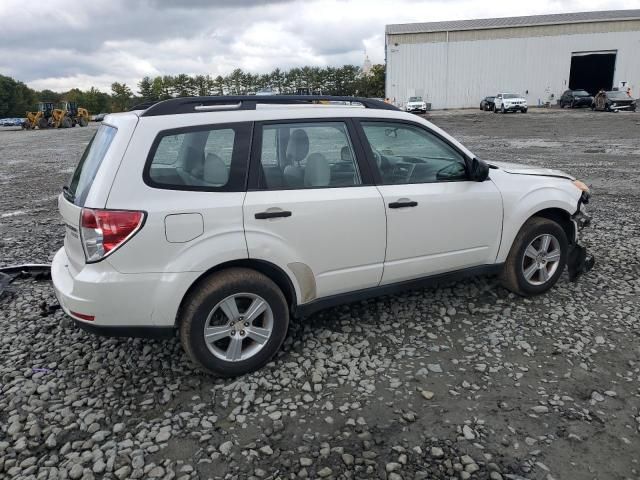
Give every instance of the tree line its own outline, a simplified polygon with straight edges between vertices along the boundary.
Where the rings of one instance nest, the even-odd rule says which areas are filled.
[[[277,94],[295,94],[301,92],[351,96],[376,97],[384,97],[385,65],[374,65],[368,74],[364,74],[358,66],[345,65],[341,67],[310,67],[294,68],[284,71],[277,68],[267,74],[254,74],[237,69],[225,76],[197,75],[193,76],[185,74],[150,77],[146,76],[137,83],[137,95],[126,83],[114,82],[111,86],[111,93],[105,93],[94,87],[84,91],[77,88],[64,92],[54,92],[50,90],[35,91],[22,82],[0,75],[0,117],[23,117],[26,111],[35,110],[37,102],[46,101],[57,103],[63,100],[77,102],[80,107],[86,108],[92,113],[124,111],[137,104],[184,96],[227,95],[238,95],[255,94],[262,91],[270,91]]]

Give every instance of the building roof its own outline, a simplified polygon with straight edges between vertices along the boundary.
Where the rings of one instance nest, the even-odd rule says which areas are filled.
[[[512,17],[478,19],[402,24],[392,24],[386,26],[386,34],[428,33],[435,32],[469,30],[495,29],[511,27],[519,27],[576,23],[603,22],[626,20],[640,20],[640,8],[630,10],[618,10],[583,12]]]

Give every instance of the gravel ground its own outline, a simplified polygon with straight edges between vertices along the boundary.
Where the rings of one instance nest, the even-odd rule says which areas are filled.
[[[436,479],[640,479],[640,326],[638,322],[640,307],[640,209],[638,178],[640,115],[570,111],[504,115],[468,111],[431,113],[428,117],[463,141],[481,157],[561,168],[593,185],[593,227],[584,233],[584,241],[597,257],[596,269],[576,283],[568,283],[566,275],[548,295],[530,299],[517,298],[498,286],[494,278],[482,278],[331,309],[292,325],[283,352],[263,370],[235,380],[217,380],[200,373],[187,361],[176,340],[103,339],[78,331],[58,309],[51,285],[47,280],[17,279],[0,302],[0,478],[183,478],[339,478]],[[92,127],[53,131],[0,131],[0,265],[49,261],[63,238],[54,200],[93,131]]]

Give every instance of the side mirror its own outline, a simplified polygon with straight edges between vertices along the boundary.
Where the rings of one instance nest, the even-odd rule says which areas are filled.
[[[483,161],[479,159],[474,157],[470,162],[469,173],[470,179],[478,182],[482,182],[487,180],[489,176],[490,168],[488,164]]]

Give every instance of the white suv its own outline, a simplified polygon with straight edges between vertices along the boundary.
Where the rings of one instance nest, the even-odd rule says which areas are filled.
[[[499,93],[495,96],[494,103],[494,113],[500,112],[503,113],[519,111],[523,113],[527,113],[528,107],[526,99],[519,94],[507,93]]]
[[[487,165],[449,135],[428,122],[377,100],[319,96],[177,98],[161,102],[144,110],[108,115],[87,147],[70,182],[59,198],[59,207],[66,229],[65,243],[52,260],[52,278],[61,306],[83,329],[109,335],[148,336],[178,333],[190,359],[216,375],[232,376],[255,370],[269,361],[283,343],[290,319],[333,305],[477,274],[501,274],[505,287],[522,295],[540,294],[553,286],[568,263],[571,280],[594,264],[577,241],[578,229],[589,222],[583,208],[589,197],[587,186],[560,171],[496,164]]]
[[[406,112],[413,112],[426,113],[427,109],[427,105],[423,98],[419,96],[414,96],[409,98],[406,104],[405,109]]]

